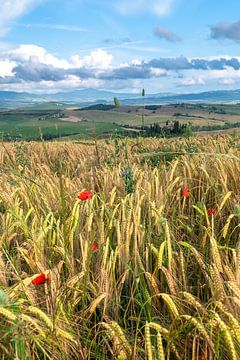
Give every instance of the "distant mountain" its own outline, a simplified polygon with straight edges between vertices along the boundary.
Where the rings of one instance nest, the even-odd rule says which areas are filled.
[[[169,104],[173,103],[192,102],[206,102],[215,103],[240,102],[240,89],[235,90],[223,90],[203,92],[199,93],[177,94],[157,94],[149,95],[145,97],[145,104]],[[137,105],[142,103],[142,98],[139,97],[134,99],[128,100],[130,99],[123,99],[122,102],[124,104],[128,104]]]
[[[198,93],[178,94],[174,94],[162,97],[161,94],[157,94],[153,96],[150,96],[150,99],[156,99],[156,98],[168,101],[169,102],[191,101],[218,102],[240,101],[240,89],[236,89],[238,90],[224,90],[210,91]]]
[[[114,97],[116,97],[120,100],[121,104],[128,105],[137,105],[142,104],[143,98],[138,94],[118,93],[93,89],[84,89],[80,90],[76,90],[68,92],[52,94],[45,94],[41,95],[22,92],[23,93],[16,92],[0,91],[0,108],[14,108],[49,102],[61,102],[72,105],[83,106],[93,105],[98,103],[107,104],[113,104]],[[177,94],[162,93],[145,95],[145,104],[166,104],[186,102],[217,102],[221,103],[226,102],[240,102],[240,89],[235,90],[225,90],[211,91],[199,93]]]
[[[113,103],[114,97],[118,97],[120,100],[125,99],[133,99],[137,98],[140,94],[116,93],[112,92],[93,89],[84,89],[80,90],[76,90],[68,92],[59,93],[53,94],[44,94],[40,95],[36,94],[32,94],[24,92],[16,92],[0,91],[0,108],[10,108],[27,106],[41,103],[46,102],[63,102],[69,104],[74,104],[86,106],[91,104],[102,103]]]
[[[0,108],[15,108],[24,106],[28,106],[32,104],[37,104],[45,101],[43,96],[36,95],[23,92],[18,92],[0,91]]]
[[[122,99],[128,99],[137,98],[140,94],[119,93],[94,89],[83,89],[81,90],[75,90],[70,92],[53,94],[54,95],[48,95],[47,98],[51,98],[51,100],[64,101],[86,102],[86,101],[90,102],[91,101],[93,102],[102,100],[103,101],[113,101],[113,97],[117,97],[121,100]]]

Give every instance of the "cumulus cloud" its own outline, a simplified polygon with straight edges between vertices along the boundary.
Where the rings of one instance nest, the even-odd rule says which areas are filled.
[[[12,69],[13,71],[13,69],[16,65],[16,63],[12,61],[8,60],[0,60],[0,77],[5,77],[12,76],[14,75]]]
[[[105,51],[101,49],[96,49],[98,50],[94,50],[89,54],[91,55],[86,56],[82,59],[77,55],[72,56],[71,58],[75,67],[84,67],[102,69],[106,69],[110,67],[113,60],[113,56]]]
[[[65,75],[61,69],[55,68],[51,65],[41,64],[36,59],[32,59],[27,62],[23,64],[20,64],[13,68],[14,76],[16,82],[23,80],[26,82],[33,81],[33,82],[48,81],[57,81],[65,79]]]
[[[181,37],[176,34],[165,28],[159,27],[158,27],[154,29],[154,34],[160,39],[164,39],[170,42],[177,42],[182,40]]]
[[[62,91],[66,91],[70,89],[87,88],[94,88],[103,87],[103,82],[97,79],[92,79],[82,80],[77,77],[73,76],[67,76],[64,80],[56,81],[49,81],[51,80],[45,81],[43,80],[39,82],[35,82],[3,83],[2,84],[0,80],[0,89],[6,91],[29,92],[37,94],[50,94]]]
[[[61,81],[70,76],[77,77],[81,79],[100,79],[109,80],[146,79],[155,76],[165,76],[166,71],[163,69],[154,69],[146,63],[139,61],[133,61],[132,63],[113,66],[113,56],[104,50],[98,49],[91,51],[90,54],[82,58],[78,54],[72,55],[69,61],[64,59],[59,58],[47,52],[46,49],[31,44],[29,45],[22,45],[17,48],[2,54],[2,61],[8,61],[8,72],[5,71],[2,77],[1,82],[23,81],[28,82],[53,81]],[[9,76],[11,72],[12,76]],[[1,53],[0,58],[1,61]]]
[[[216,84],[227,86],[230,86],[235,84],[239,84],[240,80],[240,69],[236,70],[231,67],[227,67],[221,70],[215,69],[209,69],[205,70],[199,69],[195,70],[195,69],[184,71],[181,75],[181,81],[177,85],[187,87],[191,86],[195,86],[199,87],[199,85],[212,84],[216,89]]]
[[[121,13],[125,15],[134,14],[142,12],[151,12],[159,16],[163,16],[168,15],[170,11],[175,0],[130,0],[132,1],[126,0],[118,0],[116,4],[116,9]]]
[[[180,70],[191,69],[192,67],[191,63],[186,57],[180,56],[182,57],[170,58],[165,58],[153,59],[149,62],[150,66],[154,67],[155,68],[161,68],[167,70]]]
[[[197,58],[189,60],[188,58],[182,56],[174,58],[166,58],[154,59],[149,62],[149,65],[156,68],[161,68],[166,70],[170,70],[174,71],[195,69],[204,70],[214,69],[219,70],[225,69],[226,67],[230,67],[236,70],[240,68],[240,59],[236,57],[232,58],[223,58],[213,59],[213,60]]]
[[[225,69],[219,70],[212,70],[208,72],[207,76],[212,79],[220,81],[226,81],[230,79],[239,79],[240,77],[240,69],[236,70],[230,67],[226,67]]]
[[[11,24],[14,20],[23,15],[39,4],[42,0],[0,0],[1,9],[0,14],[0,36],[3,36],[8,31]]]
[[[73,55],[68,59],[64,59],[50,53],[44,48],[31,44],[27,45],[22,45],[15,49],[9,50],[2,50],[0,53],[0,82],[1,88],[13,88],[14,84],[17,90],[21,84],[23,90],[31,86],[39,92],[43,85],[53,91],[53,89],[66,88],[68,83],[69,88],[106,85],[104,87],[111,88],[112,84],[129,84],[132,82],[144,82],[151,79],[151,82],[159,78],[176,77],[181,78],[179,85],[184,86],[203,85],[211,79],[226,85],[232,83],[232,79],[240,78],[240,57],[234,57],[196,58],[190,59],[183,56],[172,58],[159,58],[146,61],[139,59],[133,59],[132,61],[120,64],[116,62],[112,55],[103,49],[97,49],[90,52],[87,56],[81,57],[77,54]]]
[[[205,85],[205,80],[200,76],[196,76],[196,78],[190,77],[192,78],[187,78],[181,81],[179,85],[186,86],[201,85]]]
[[[228,39],[239,42],[240,40],[240,21],[236,21],[238,22],[221,22],[211,27],[211,37],[215,39]]]
[[[34,45],[31,44],[27,45],[21,45],[17,48],[12,50],[7,53],[7,56],[11,59],[18,62],[22,62],[24,63],[30,61],[34,62],[34,61],[43,64],[65,69],[69,68],[70,64],[65,60],[64,59],[60,59],[57,57],[49,53],[44,48]]]
[[[1,55],[18,63],[26,64],[30,62],[33,67],[37,64],[42,64],[47,65],[53,68],[63,69],[65,70],[78,68],[101,69],[105,69],[110,68],[113,60],[113,56],[105,51],[101,49],[97,49],[90,52],[90,54],[82,58],[78,54],[72,55],[70,61],[58,57],[50,53],[44,48],[36,45],[30,44],[24,44],[15,49],[9,50]]]
[[[167,72],[163,69],[156,69],[149,66],[148,63],[142,63],[139,65],[134,65],[132,64],[113,69],[112,71],[109,71],[100,75],[100,78],[104,79],[113,80],[120,79],[118,80],[139,79],[149,79],[152,77],[159,77],[166,76]]]

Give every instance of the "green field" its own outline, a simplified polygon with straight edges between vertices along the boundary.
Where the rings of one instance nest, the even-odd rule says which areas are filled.
[[[38,108],[33,110],[16,111],[4,111],[0,112],[0,137],[7,140],[20,140],[18,139],[35,140],[40,139],[42,133],[44,137],[56,138],[64,136],[70,136],[78,134],[81,137],[87,137],[95,134],[97,135],[116,131],[121,129],[112,122],[104,121],[98,122],[93,120],[86,122],[70,122],[66,120],[62,120],[56,117],[56,112],[52,110],[40,110]]]
[[[237,129],[240,125],[240,104],[183,104],[146,106],[144,110],[142,106],[122,106],[118,109],[107,108],[107,110],[98,110],[98,106],[81,109],[74,107],[68,107],[61,103],[45,103],[45,104],[14,110],[0,110],[0,135],[3,140],[36,140],[40,139],[42,133],[44,138],[51,140],[61,138],[67,139],[86,138],[94,136],[98,136],[103,137],[113,133],[130,133],[135,134],[141,129],[142,123],[142,114],[144,114],[144,123],[146,127],[158,122],[162,128],[168,120],[174,122],[178,120],[180,124],[190,124],[194,132],[205,131],[210,132]]]

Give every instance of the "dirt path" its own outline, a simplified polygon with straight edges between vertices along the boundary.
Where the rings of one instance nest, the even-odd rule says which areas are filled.
[[[59,120],[69,122],[78,123],[76,122],[81,122],[82,120],[83,119],[75,116],[68,116],[70,117],[60,118],[59,119]]]

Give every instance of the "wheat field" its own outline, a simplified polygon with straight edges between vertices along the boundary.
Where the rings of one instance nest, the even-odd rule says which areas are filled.
[[[110,359],[189,360],[240,359],[240,180],[240,137],[224,135],[180,139],[116,139],[77,143],[16,143],[2,144],[0,150],[0,359],[64,359]],[[85,190],[91,191],[92,197],[82,201],[77,196]],[[39,276],[44,277],[42,283],[38,282]]]

